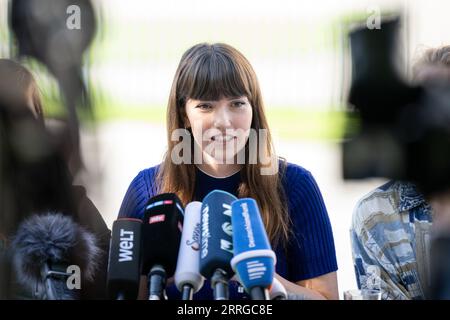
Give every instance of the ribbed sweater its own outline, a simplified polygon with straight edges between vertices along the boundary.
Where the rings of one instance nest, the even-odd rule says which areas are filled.
[[[321,193],[315,180],[310,172],[295,164],[288,163],[281,177],[287,201],[288,212],[291,220],[291,226],[292,232],[285,250],[281,245],[274,249],[277,257],[276,272],[284,278],[292,282],[314,278],[337,270],[337,265],[335,249],[331,225]],[[158,194],[155,178],[159,165],[141,171],[132,181],[126,193],[119,212],[119,217],[143,218],[145,207],[150,198]],[[197,169],[193,201],[202,201],[203,197],[213,190],[218,189],[226,191],[237,196],[237,191],[241,178],[240,172],[226,178],[214,178]],[[194,295],[194,299],[212,299],[212,291],[209,282],[205,282],[204,286],[198,293]],[[237,284],[232,282],[230,286],[230,299],[246,299],[247,295],[242,293]],[[178,299],[180,295],[174,286],[168,286],[167,291],[168,299]]]

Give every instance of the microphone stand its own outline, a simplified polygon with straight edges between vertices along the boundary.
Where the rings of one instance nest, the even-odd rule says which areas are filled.
[[[215,300],[229,300],[229,296],[228,279],[227,275],[225,271],[219,268],[217,269],[216,269],[211,279],[211,284],[213,289],[214,297]]]
[[[64,271],[64,266],[60,265],[52,265],[46,262],[41,269],[41,273],[43,277],[44,281],[44,295],[42,298],[50,300],[71,300],[79,298],[78,295],[73,295],[73,293],[79,293],[76,291],[71,292],[67,285],[66,281],[70,275],[70,274]]]
[[[188,284],[184,284],[182,290],[182,300],[193,300],[193,289],[192,285]]]
[[[270,300],[269,292],[268,289],[261,287],[256,287],[256,286],[250,289],[250,295],[252,300]]]
[[[164,297],[163,292],[166,282],[166,273],[164,269],[161,265],[154,265],[151,269],[148,276],[149,286],[149,300],[164,300]]]

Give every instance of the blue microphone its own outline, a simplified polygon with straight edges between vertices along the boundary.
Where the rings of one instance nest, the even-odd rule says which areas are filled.
[[[215,300],[228,300],[229,296],[228,287],[228,281],[234,274],[230,262],[233,257],[233,248],[231,216],[231,203],[237,199],[234,195],[220,190],[214,190],[204,197],[202,204],[201,211],[201,232],[200,241],[201,245],[200,252],[200,273],[206,278],[211,280],[211,284],[213,291]]]
[[[232,202],[232,209],[233,241],[234,252],[234,256],[231,261],[231,265],[233,269],[237,274],[242,285],[254,300],[269,300],[269,294],[268,289],[272,284],[274,276],[274,268],[276,261],[276,257],[271,248],[260,214],[256,201],[250,198],[245,198]]]

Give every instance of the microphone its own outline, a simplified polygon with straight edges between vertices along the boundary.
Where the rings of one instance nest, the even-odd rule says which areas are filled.
[[[238,275],[242,285],[254,300],[269,300],[268,289],[273,282],[274,274],[274,266],[276,262],[276,258],[275,254],[272,250],[262,221],[256,201],[250,198],[237,200],[232,203],[232,214],[233,236],[234,256],[231,261],[231,265]]]
[[[164,300],[163,294],[166,283],[166,279],[172,277],[175,271],[180,244],[183,225],[183,220],[184,210],[180,200],[174,193],[165,193],[156,196],[150,199],[145,209],[143,220],[143,263],[142,274],[148,275],[149,289],[149,300]]]
[[[213,290],[215,300],[229,300],[228,280],[235,274],[230,265],[230,262],[233,256],[233,243],[232,236],[233,234],[231,220],[231,203],[237,199],[234,195],[220,190],[213,190],[203,200],[201,211],[201,233],[200,272],[205,278],[210,279]]]
[[[175,273],[175,283],[178,289],[182,294],[182,300],[192,300],[192,296],[202,288],[204,281],[204,279],[199,270],[200,248],[200,219],[202,202],[195,201],[188,204],[185,209],[184,222],[176,270]]]
[[[36,215],[32,216],[23,222],[19,227],[12,243],[13,263],[19,283],[32,290],[35,296],[40,299],[55,300],[74,300],[80,298],[81,278],[74,277],[69,270],[78,270],[84,280],[92,281],[97,270],[101,251],[97,245],[97,241],[94,235],[86,230],[70,218],[59,213]],[[75,280],[75,285],[69,281]]]
[[[138,295],[141,269],[141,247],[142,219],[122,218],[115,221],[113,226],[110,249],[107,280],[108,292],[110,299],[125,300],[136,300]]]
[[[274,277],[273,280],[271,287],[269,292],[270,300],[286,300],[288,297],[287,291],[286,290],[282,284],[278,279]]]

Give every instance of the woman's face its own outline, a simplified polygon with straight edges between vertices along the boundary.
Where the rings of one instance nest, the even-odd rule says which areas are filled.
[[[223,97],[219,100],[213,101],[208,101],[188,99],[186,103],[186,113],[185,126],[191,128],[193,133],[196,144],[201,147],[205,160],[228,164],[235,159],[236,154],[244,147],[249,135],[252,121],[252,107],[246,95],[239,97]]]

